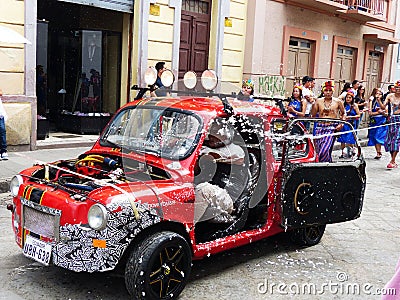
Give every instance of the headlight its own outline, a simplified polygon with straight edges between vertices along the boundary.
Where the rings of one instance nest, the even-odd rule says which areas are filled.
[[[89,210],[88,215],[88,222],[90,227],[95,230],[101,230],[105,228],[107,224],[108,216],[106,208],[102,205],[98,204],[94,204]]]
[[[23,182],[22,176],[18,175],[17,175],[13,177],[10,183],[10,191],[13,197],[16,197],[18,194],[19,188],[20,186]]]

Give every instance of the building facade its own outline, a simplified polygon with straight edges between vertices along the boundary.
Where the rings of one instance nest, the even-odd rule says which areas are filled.
[[[221,80],[239,84],[242,78],[245,40],[247,0],[118,0],[1,0],[0,25],[9,26],[24,35],[32,43],[25,45],[0,45],[0,54],[4,59],[0,60],[0,74],[4,97],[5,107],[10,116],[7,125],[7,140],[11,149],[35,150],[36,146],[37,128],[45,117],[52,125],[52,130],[69,131],[76,133],[98,133],[105,124],[97,121],[104,118],[106,122],[116,110],[134,97],[133,84],[143,85],[143,72],[158,61],[166,61],[166,67],[172,70],[177,78],[181,78],[186,70],[193,70],[200,74],[205,69],[214,69]]]
[[[176,78],[182,78],[185,71],[192,70],[199,74],[207,68],[214,69],[221,80],[238,83],[242,80],[245,38],[247,0],[152,0],[150,1],[135,1],[135,11],[134,36],[135,52],[134,59],[138,59],[133,64],[138,66],[137,71],[133,70],[132,76],[134,82],[142,83],[144,71],[148,66],[153,66],[159,61],[166,61],[166,67],[172,70]]]
[[[269,93],[289,96],[294,82],[299,82],[304,75],[309,75],[317,79],[317,89],[323,81],[330,79],[336,81],[336,92],[337,94],[345,82],[350,82],[356,79],[362,81],[369,94],[374,87],[384,87],[395,80],[395,61],[397,57],[399,39],[396,38],[396,21],[398,14],[399,1],[383,0],[356,0],[352,1],[340,0],[257,0],[248,2],[248,15],[253,17],[247,18],[246,53],[244,65],[244,72],[245,76],[256,78],[256,90],[261,93]]]
[[[3,91],[3,95],[2,99],[9,118],[7,122],[7,140],[9,145],[25,145],[25,148],[30,149],[31,143],[35,143],[36,139],[32,132],[36,131],[36,101],[34,83],[34,66],[29,63],[29,56],[34,54],[34,45],[4,43],[0,43],[0,87]],[[33,27],[33,20],[26,16],[26,7],[24,1],[8,0],[4,0],[0,2],[0,25],[11,29],[25,36],[30,40],[25,31]],[[35,118],[31,117],[35,114]]]

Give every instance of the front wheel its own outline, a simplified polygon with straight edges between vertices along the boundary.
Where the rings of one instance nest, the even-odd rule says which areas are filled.
[[[127,262],[125,272],[125,282],[127,290],[133,299],[176,299],[184,288],[190,275],[192,255],[190,247],[184,237],[174,232],[164,231],[152,235],[148,237],[135,246]]]
[[[313,246],[319,243],[324,233],[326,226],[327,225],[313,225],[315,226],[310,226],[296,229],[290,232],[293,243],[294,242],[299,245],[304,246]]]

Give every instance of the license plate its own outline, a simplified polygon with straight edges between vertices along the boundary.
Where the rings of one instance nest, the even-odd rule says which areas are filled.
[[[23,254],[28,257],[33,259],[45,265],[49,265],[49,263],[51,255],[51,245],[45,242],[28,235],[26,237],[25,244],[23,250]]]

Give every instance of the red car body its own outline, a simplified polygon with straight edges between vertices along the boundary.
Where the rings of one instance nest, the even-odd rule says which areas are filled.
[[[150,298],[170,299],[176,297],[185,285],[191,267],[174,268],[184,275],[169,279],[167,288],[165,281],[176,264],[218,253],[268,237],[287,230],[298,233],[306,244],[319,243],[325,224],[355,219],[360,215],[365,187],[365,162],[361,156],[349,163],[335,164],[319,163],[312,139],[303,136],[297,144],[285,139],[285,134],[295,128],[304,136],[305,130],[301,123],[292,125],[277,107],[235,100],[229,102],[233,109],[232,115],[228,115],[221,100],[203,97],[173,97],[158,99],[142,99],[129,103],[118,111],[92,149],[75,159],[34,166],[19,173],[21,181],[11,207],[13,228],[18,246],[24,249],[24,254],[46,264],[50,263],[70,270],[92,272],[110,270],[131,254],[126,273],[128,290],[134,297],[155,292]],[[241,139],[241,147],[253,157],[252,170],[256,175],[241,208],[241,213],[231,224],[217,224],[207,221],[195,222],[195,166],[198,161],[211,121],[218,118],[227,119],[231,118]],[[194,136],[188,134],[178,142],[183,155],[177,156],[173,153],[164,156],[153,143],[149,151],[140,148],[133,150],[124,144],[107,141],[105,137],[110,132],[118,133],[118,125],[133,122],[133,118],[118,117],[131,111],[142,110],[140,116],[144,120],[147,112],[156,112],[163,116],[157,119],[159,131],[170,130],[176,120],[195,123],[198,128]],[[316,187],[337,177],[339,171],[357,181],[355,189],[340,182],[326,188],[328,194],[341,185],[339,196],[331,198],[336,212],[321,217],[319,211],[311,218],[315,200],[303,210],[299,194],[304,188],[312,188],[314,179]],[[149,257],[175,249],[185,248],[185,240],[191,252],[169,266],[160,258],[155,267],[149,262],[144,267],[162,271],[155,281],[150,278],[139,281],[136,252],[141,251],[141,257],[147,257],[147,248],[154,244],[155,253],[149,253]],[[106,226],[98,230],[92,228],[88,220],[88,212],[95,203],[106,209]],[[161,239],[164,235],[174,237],[174,233],[183,239],[172,245]],[[299,174],[313,174],[322,167],[325,171],[317,175],[294,179]],[[308,228],[317,229],[317,236],[306,236]],[[256,123],[240,125],[243,120]],[[137,282],[141,282],[143,287],[137,288]],[[155,244],[160,240],[161,249]],[[317,200],[326,197],[320,194]],[[115,171],[123,170],[125,175]],[[308,194],[314,197],[315,191]],[[151,146],[144,144],[143,148]],[[29,235],[28,247],[26,242]]]

